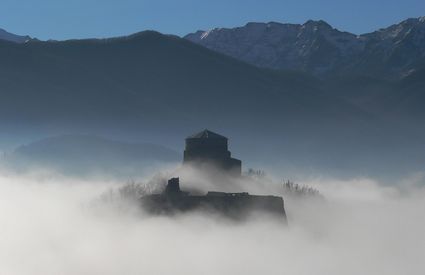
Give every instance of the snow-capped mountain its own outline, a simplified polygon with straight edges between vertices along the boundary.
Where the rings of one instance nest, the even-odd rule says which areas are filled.
[[[32,39],[28,36],[22,36],[13,34],[8,32],[3,29],[0,29],[0,40],[4,40],[17,43],[24,43]]]
[[[418,66],[424,63],[425,43],[425,17],[409,19],[395,25],[368,34],[358,35],[337,30],[323,21],[308,21],[303,24],[285,24],[273,22],[267,23],[249,23],[245,26],[231,29],[219,28],[208,31],[200,31],[187,35],[186,39],[211,49],[261,67],[280,69],[300,70],[313,73],[317,75],[348,71],[352,73],[363,74],[367,69],[367,74],[391,77],[399,77],[408,74]]]

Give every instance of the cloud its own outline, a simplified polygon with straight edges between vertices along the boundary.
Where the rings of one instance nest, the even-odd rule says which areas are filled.
[[[173,218],[161,217],[147,217],[137,211],[124,211],[111,205],[93,207],[93,201],[110,188],[114,188],[121,183],[86,181],[55,176],[43,177],[8,175],[3,173],[0,178],[0,274],[16,275],[39,274],[242,274],[397,274],[421,274],[425,268],[422,258],[425,252],[425,241],[422,237],[425,227],[423,216],[425,209],[425,191],[418,184],[402,192],[395,187],[386,187],[367,179],[355,179],[348,181],[317,179],[304,182],[319,189],[326,198],[323,202],[286,198],[285,202],[291,226],[284,228],[281,224],[267,218],[257,217],[247,223],[237,224],[214,217],[207,217],[194,213]],[[275,188],[268,188],[266,192],[272,192]],[[208,187],[215,186],[209,182]]]

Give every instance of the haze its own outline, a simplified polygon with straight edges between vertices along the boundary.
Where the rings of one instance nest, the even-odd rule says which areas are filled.
[[[320,189],[327,201],[301,200],[285,200],[291,226],[286,228],[271,219],[258,216],[243,224],[235,224],[229,221],[196,213],[172,218],[146,216],[130,204],[123,208],[123,204],[110,204],[99,201],[100,194],[118,186],[116,182],[83,181],[59,176],[19,176],[3,172],[0,179],[0,209],[1,214],[0,241],[1,271],[5,274],[168,274],[257,274],[261,273],[272,274],[420,274],[425,267],[421,257],[425,252],[425,243],[421,236],[425,228],[425,223],[422,217],[425,209],[425,189],[415,180],[406,180],[399,188],[385,187],[371,180],[361,179],[342,182],[335,180],[325,179],[303,182]]]
[[[425,0],[365,1],[308,0],[268,1],[143,0],[103,1],[6,0],[0,4],[0,275],[189,274],[394,275],[424,273],[425,237],[425,127]]]

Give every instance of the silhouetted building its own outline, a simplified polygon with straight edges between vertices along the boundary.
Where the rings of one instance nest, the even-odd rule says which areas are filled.
[[[273,215],[285,223],[287,223],[283,198],[276,196],[267,196],[251,195],[246,192],[239,193],[209,192],[205,195],[192,195],[188,192],[183,192],[180,188],[179,178],[172,178],[168,182],[163,192],[158,194],[147,195],[140,198],[140,204],[148,213],[155,214],[162,214],[171,215],[188,211],[199,210],[217,213],[235,219],[244,219],[249,217],[252,212],[260,212]],[[228,139],[225,137],[207,130],[205,130],[197,134],[191,136],[186,139],[186,148],[184,154],[184,164],[200,165],[206,162],[236,174],[241,175],[241,161],[231,157],[231,153],[228,149]],[[222,182],[223,185],[228,183]]]
[[[163,214],[170,215],[188,211],[199,210],[216,213],[238,220],[248,218],[252,212],[264,213],[276,216],[276,217],[286,224],[286,215],[284,207],[284,202],[282,197],[272,196],[265,196],[251,195],[245,192],[241,193],[208,192],[205,196],[196,196],[180,190],[179,182],[179,178],[171,178],[163,193],[145,196],[140,199],[141,206],[149,213],[154,214]]]
[[[241,175],[241,168],[242,164],[240,160],[231,157],[231,153],[228,149],[228,139],[225,137],[208,130],[205,130],[186,138],[186,145],[184,153],[184,164],[189,164],[194,165],[206,163],[212,164],[218,168],[228,171],[236,175]]]

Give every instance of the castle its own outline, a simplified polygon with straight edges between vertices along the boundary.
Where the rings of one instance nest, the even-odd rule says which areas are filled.
[[[227,171],[234,175],[241,176],[242,161],[231,157],[231,153],[228,149],[228,140],[226,137],[205,129],[205,130],[186,138],[186,144],[183,163],[193,165],[199,166],[203,164],[209,164],[213,165],[217,168]]]
[[[283,198],[276,196],[265,196],[251,195],[246,192],[239,193],[209,192],[205,195],[193,195],[180,189],[180,183],[179,178],[172,178],[168,182],[163,192],[159,194],[153,194],[140,198],[141,205],[148,213],[155,214],[172,214],[185,212],[195,210],[218,213],[234,219],[243,219],[249,217],[250,213],[254,212],[270,214],[276,216],[286,224],[286,216]],[[184,153],[184,157],[183,164],[193,166],[200,169],[204,168],[203,164],[210,164],[234,177],[241,177],[241,161],[237,159],[232,158],[228,146],[228,138],[206,130],[186,138],[186,147]]]

